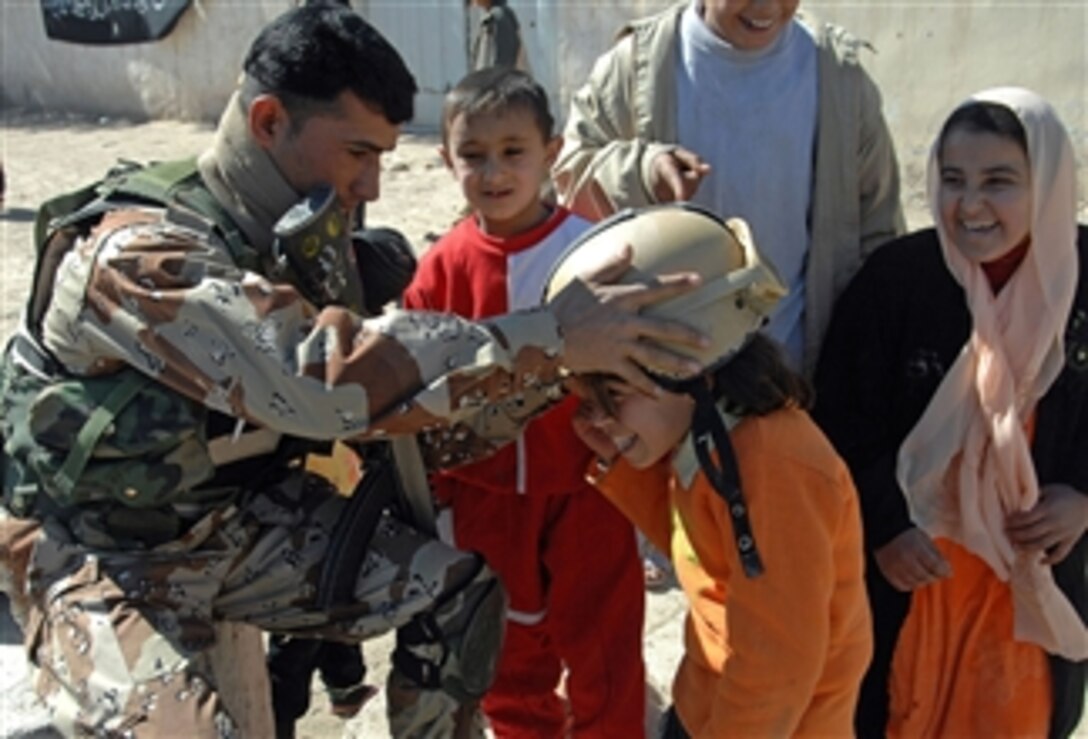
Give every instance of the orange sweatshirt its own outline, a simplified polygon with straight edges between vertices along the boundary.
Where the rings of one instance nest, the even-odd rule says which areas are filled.
[[[730,432],[756,543],[766,571],[756,579],[744,577],[725,503],[699,469],[689,436],[671,459],[639,472],[620,459],[596,484],[656,544],[669,552],[690,605],[685,628],[685,652],[673,684],[673,699],[681,721],[692,737],[841,737],[853,734],[853,715],[859,684],[871,655],[871,630],[863,577],[862,535],[857,497],[847,468],[805,412],[788,408],[765,416],[745,419]]]

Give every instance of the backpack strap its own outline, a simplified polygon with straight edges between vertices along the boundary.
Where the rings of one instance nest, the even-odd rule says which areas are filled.
[[[62,465],[50,482],[65,496],[69,496],[83,473],[91,456],[103,434],[109,429],[118,414],[137,394],[143,388],[153,382],[149,376],[136,372],[130,372],[116,385],[93,411],[78,433],[77,437]]]
[[[217,234],[225,242],[232,257],[238,266],[249,271],[262,272],[262,260],[257,250],[253,247],[240,229],[219,202],[198,177],[182,183],[171,192],[171,207],[179,207],[194,212],[206,220]]]
[[[125,173],[117,182],[107,183],[108,189],[101,193],[106,200],[115,202],[135,199],[163,205],[169,209],[179,207],[192,211],[207,220],[212,229],[227,243],[229,251],[237,264],[245,269],[253,270],[261,265],[259,256],[229,214],[207,188],[200,176],[195,157],[178,160],[157,163]]]

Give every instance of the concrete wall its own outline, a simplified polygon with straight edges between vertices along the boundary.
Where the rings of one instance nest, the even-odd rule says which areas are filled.
[[[911,198],[916,198],[926,151],[943,117],[970,92],[1001,83],[1031,87],[1052,101],[1071,132],[1081,162],[1088,162],[1088,6],[1084,0],[1033,2],[1002,0],[806,0],[802,9],[841,24],[872,44],[865,62],[884,93],[885,111],[893,131]],[[46,39],[38,0],[0,0],[0,94],[7,104],[135,118],[214,119],[230,91],[247,45],[264,23],[293,4],[292,0],[196,0],[167,39],[154,43],[115,47],[71,45]],[[621,22],[669,5],[668,0],[509,0],[520,18],[533,72],[551,92],[558,117],[563,118],[570,95],[584,81],[595,57],[608,46]],[[437,125],[442,95],[465,71],[466,30],[475,22],[460,0],[355,0],[354,7],[371,19],[402,49],[421,86],[416,124],[427,129]],[[1088,192],[1088,166],[1080,167],[1081,192]]]
[[[215,120],[234,87],[247,47],[266,23],[295,4],[294,0],[194,0],[170,34],[157,42],[112,46],[79,45],[56,41],[46,38],[40,0],[0,0],[0,102],[21,107],[143,119]],[[461,0],[355,0],[353,6],[376,24],[402,52],[416,76],[422,92],[417,101],[417,120],[424,128],[438,122],[442,95],[466,72],[465,9]]]
[[[261,26],[288,7],[288,0],[195,0],[168,37],[156,42],[117,46],[90,46],[53,41],[45,37],[40,1],[34,0],[0,0],[0,91],[5,102],[24,107],[139,118],[177,118],[191,120],[215,120],[234,84],[246,47]]]

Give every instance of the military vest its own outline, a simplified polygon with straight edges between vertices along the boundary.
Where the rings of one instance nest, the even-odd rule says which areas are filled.
[[[176,538],[194,517],[233,498],[240,489],[231,480],[251,482],[252,469],[268,469],[271,455],[280,460],[301,455],[282,449],[278,436],[269,431],[245,461],[253,463],[245,474],[226,475],[210,449],[209,436],[230,433],[233,421],[129,368],[107,376],[83,377],[68,374],[40,343],[41,321],[47,307],[56,269],[64,255],[108,210],[124,205],[142,205],[183,210],[187,217],[198,217],[226,242],[237,265],[247,269],[260,269],[260,258],[203,184],[193,159],[142,166],[127,163],[96,183],[45,203],[38,213],[34,235],[38,251],[34,279],[23,322],[0,359],[0,434],[4,443],[1,457],[4,504],[17,516],[54,515],[67,522],[74,534],[86,544],[103,547],[153,545]]]

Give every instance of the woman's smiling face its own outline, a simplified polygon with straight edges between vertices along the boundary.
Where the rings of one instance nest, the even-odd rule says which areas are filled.
[[[942,227],[963,256],[975,263],[990,262],[1003,256],[1030,238],[1032,211],[1031,172],[1026,152],[1015,139],[995,133],[956,127],[947,133],[939,153],[940,180],[938,188],[938,206]]]

